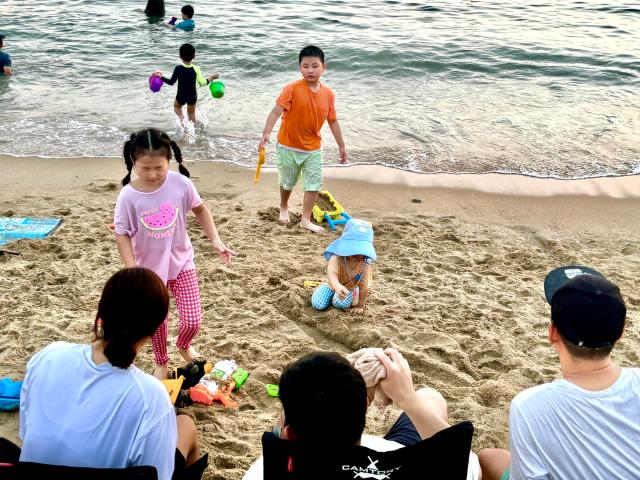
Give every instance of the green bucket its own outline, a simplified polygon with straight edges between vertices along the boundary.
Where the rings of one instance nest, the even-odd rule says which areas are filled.
[[[224,96],[224,92],[225,88],[224,83],[219,79],[215,79],[209,84],[210,91],[213,97],[217,99],[221,98]]]

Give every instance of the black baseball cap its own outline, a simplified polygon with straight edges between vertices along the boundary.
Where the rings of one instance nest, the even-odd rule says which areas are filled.
[[[551,306],[551,318],[553,323],[565,339],[577,346],[589,348],[599,348],[611,346],[622,336],[625,323],[626,307],[618,287],[595,270],[588,267],[572,265],[556,268],[545,277],[544,288],[547,301]]]

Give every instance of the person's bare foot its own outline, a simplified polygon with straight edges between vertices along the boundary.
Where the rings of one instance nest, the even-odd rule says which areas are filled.
[[[190,363],[200,357],[199,353],[195,350],[193,346],[191,346],[187,349],[185,349],[179,348],[179,352],[187,363]]]
[[[291,221],[290,220],[288,209],[286,209],[280,208],[280,210],[278,222],[282,224],[287,224]]]
[[[153,373],[153,376],[161,380],[164,380],[168,378],[168,364],[164,364],[162,365],[156,364],[156,366]]]
[[[312,232],[318,234],[323,234],[324,232],[324,228],[318,225],[313,224],[310,220],[301,220],[299,226]]]

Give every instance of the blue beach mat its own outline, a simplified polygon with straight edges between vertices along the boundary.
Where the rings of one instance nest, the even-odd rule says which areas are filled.
[[[62,221],[62,218],[36,218],[0,217],[0,245],[4,245],[8,243],[16,240],[25,238],[30,239],[42,239],[48,235],[57,228]]]

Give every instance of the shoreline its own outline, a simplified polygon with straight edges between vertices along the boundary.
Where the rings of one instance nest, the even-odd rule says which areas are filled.
[[[564,196],[579,196],[621,198],[640,198],[640,174],[569,179],[550,177],[540,177],[511,173],[419,173],[382,165],[356,165],[341,166],[332,165],[324,167],[324,178],[329,179],[344,180],[383,185],[423,188],[454,189],[501,195],[533,197]],[[54,161],[58,164],[90,163],[94,169],[102,162],[111,166],[122,163],[121,158],[109,157],[23,157],[0,154],[0,167],[5,171],[13,171],[12,165],[20,165],[24,161],[43,163]],[[186,161],[187,165],[214,165],[206,168],[233,168],[242,171],[255,171],[255,167],[244,166],[231,162]],[[262,167],[262,175],[274,175],[278,172],[275,167]]]

